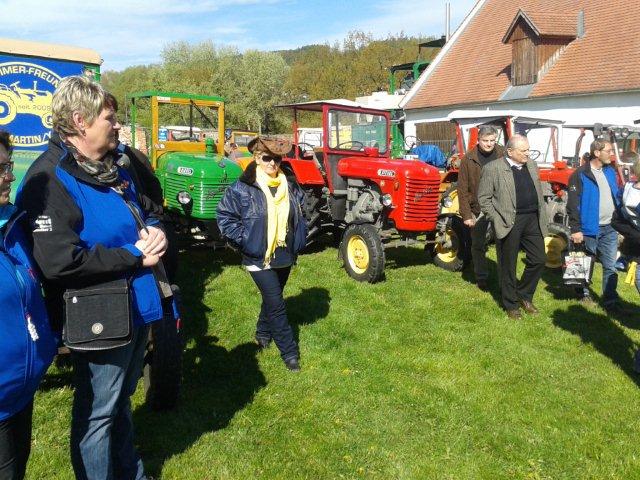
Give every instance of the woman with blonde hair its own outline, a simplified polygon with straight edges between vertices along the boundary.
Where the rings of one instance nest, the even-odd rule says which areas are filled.
[[[134,448],[130,397],[134,392],[141,374],[149,324],[163,317],[163,299],[151,268],[157,265],[166,249],[166,239],[157,219],[149,214],[154,211],[148,199],[137,193],[129,174],[115,163],[117,136],[120,125],[106,92],[100,85],[84,77],[74,76],[61,81],[52,98],[53,133],[47,149],[34,163],[26,174],[19,198],[31,224],[35,258],[45,278],[44,286],[52,321],[62,328],[64,343],[70,347],[74,367],[75,383],[71,425],[71,457],[76,479],[145,479],[143,465]],[[90,295],[100,295],[102,307],[78,311]]]
[[[291,141],[276,138],[258,137],[248,144],[248,149],[253,155],[253,162],[249,164],[240,179],[227,189],[217,208],[217,222],[222,235],[241,251],[243,258],[242,262],[259,289],[262,297],[262,304],[256,328],[255,340],[260,348],[266,348],[274,341],[287,368],[292,371],[299,371],[299,350],[287,318],[283,292],[291,270],[299,253],[306,246],[307,225],[301,209],[304,199],[303,193],[295,181],[289,181],[280,168],[282,157],[291,150]]]

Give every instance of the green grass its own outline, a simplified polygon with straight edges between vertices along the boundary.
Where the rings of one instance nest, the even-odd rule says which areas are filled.
[[[259,353],[252,341],[260,300],[257,290],[234,253],[200,250],[182,256],[182,282],[186,312],[185,384],[179,409],[169,413],[154,413],[145,406],[141,385],[133,400],[138,445],[149,474],[164,479],[477,479],[569,479],[640,478],[640,453],[637,448],[640,428],[639,377],[632,372],[632,354],[639,339],[638,293],[620,280],[619,290],[630,313],[609,319],[600,308],[585,309],[560,286],[559,274],[547,271],[534,299],[542,314],[516,322],[507,319],[496,303],[495,265],[492,261],[492,293],[479,292],[469,281],[473,274],[451,274],[426,263],[424,253],[415,247],[387,250],[386,282],[368,286],[349,279],[339,265],[336,250],[327,247],[301,257],[286,289],[289,318],[300,341],[302,373],[288,373],[274,347]],[[72,479],[68,455],[69,424],[71,400],[70,371],[51,369],[36,399],[34,442],[28,479]],[[596,267],[595,292],[600,292],[600,267]]]

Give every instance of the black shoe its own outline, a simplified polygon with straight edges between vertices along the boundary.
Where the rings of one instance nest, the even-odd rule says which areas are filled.
[[[299,359],[295,357],[290,359],[284,360],[284,362],[286,366],[290,371],[295,372],[299,372],[300,370]]]
[[[271,342],[271,338],[263,337],[256,336],[255,339],[256,344],[257,344],[260,350],[265,349],[269,347]]]
[[[489,288],[488,283],[486,279],[478,279],[476,282],[478,288],[483,291],[488,291]]]

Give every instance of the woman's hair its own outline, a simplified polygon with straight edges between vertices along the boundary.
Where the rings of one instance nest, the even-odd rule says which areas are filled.
[[[107,93],[101,85],[83,76],[71,76],[63,79],[54,93],[52,100],[52,119],[54,131],[64,136],[74,136],[78,134],[73,118],[73,112],[79,112],[90,126],[107,104]]]
[[[632,164],[631,169],[632,173],[640,180],[640,156],[638,153],[631,151],[624,153],[623,162]]]
[[[5,130],[0,130],[0,145],[2,145],[6,150],[9,157],[11,157],[13,152],[13,145],[11,141],[11,137],[9,132]]]

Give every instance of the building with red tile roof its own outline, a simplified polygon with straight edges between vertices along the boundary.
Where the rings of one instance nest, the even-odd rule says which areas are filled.
[[[571,123],[591,123],[595,122],[628,124],[640,118],[640,24],[627,2],[615,1],[604,4],[590,0],[479,0],[445,46],[400,103],[406,113],[405,135],[415,135],[417,124],[446,118],[447,114],[456,109],[515,110],[531,111],[550,118],[559,118]]]

